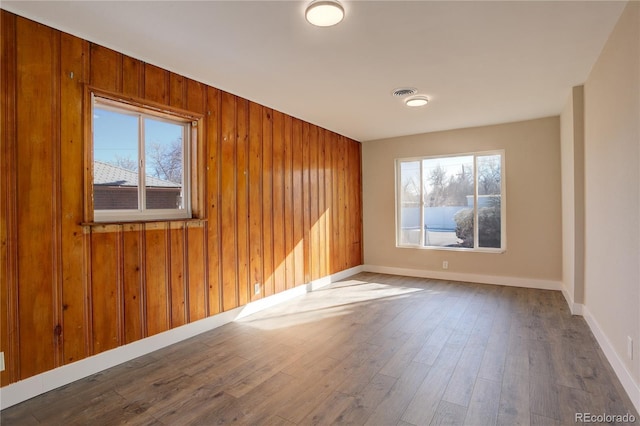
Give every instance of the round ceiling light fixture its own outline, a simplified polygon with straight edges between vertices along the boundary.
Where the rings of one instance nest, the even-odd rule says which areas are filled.
[[[414,97],[408,98],[405,102],[406,105],[410,107],[421,107],[427,105],[429,101],[427,97],[421,96],[417,96],[419,97]]]
[[[344,9],[338,1],[334,0],[315,0],[308,5],[305,12],[305,18],[310,24],[321,27],[327,27],[335,25],[341,22],[344,17]]]

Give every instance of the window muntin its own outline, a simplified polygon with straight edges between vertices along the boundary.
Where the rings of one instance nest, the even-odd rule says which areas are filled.
[[[92,103],[93,191],[94,220],[98,222],[176,219],[191,218],[189,169],[191,122],[187,118],[165,114],[95,96]]]
[[[486,251],[504,251],[506,244],[505,232],[504,171],[504,151],[476,153],[444,157],[431,157],[400,159],[396,161],[397,183],[397,229],[397,246]]]

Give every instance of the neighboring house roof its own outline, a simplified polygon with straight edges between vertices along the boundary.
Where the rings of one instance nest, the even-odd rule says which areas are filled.
[[[94,185],[105,186],[129,186],[134,187],[138,185],[138,173],[134,171],[130,170],[110,164],[98,161],[94,161]],[[146,186],[157,187],[180,188],[181,185],[173,182],[146,175]]]

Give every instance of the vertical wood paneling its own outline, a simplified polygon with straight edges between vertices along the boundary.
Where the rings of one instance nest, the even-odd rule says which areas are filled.
[[[188,245],[187,249],[189,261],[189,275],[188,279],[189,285],[189,315],[188,322],[204,318],[210,314],[211,307],[209,297],[210,289],[209,285],[208,256],[209,245],[207,227],[203,224],[198,223],[193,226],[187,226],[188,236]],[[207,115],[207,97],[205,85],[190,79],[186,79],[186,109],[195,112]],[[198,161],[207,155],[206,136],[205,129],[198,129],[198,137],[202,139],[198,143],[196,152],[192,152],[192,173],[197,173],[202,169],[198,165]],[[197,189],[192,199],[197,200],[203,200],[208,189],[208,182],[204,175],[198,175],[195,180]],[[193,214],[202,214],[205,210],[200,206],[192,202]]]
[[[209,314],[214,315],[222,310],[221,275],[220,255],[221,251],[220,226],[220,163],[220,146],[219,133],[220,111],[220,92],[213,88],[207,88],[207,111],[205,132],[207,149],[206,176],[206,183],[208,190],[206,195],[207,213],[208,247],[207,251],[208,257],[208,286]]]
[[[353,222],[350,215],[353,203],[352,194],[351,189],[349,185],[345,185],[345,209],[346,231],[346,249],[345,268],[350,265],[353,252],[353,240],[352,236]],[[352,149],[352,145],[350,141],[346,140],[346,151],[345,160],[346,180],[348,181],[353,178],[353,166],[351,163]]]
[[[186,85],[187,93],[186,97],[187,101],[186,105],[186,109],[193,112],[204,114],[206,111],[207,104],[206,93],[206,86],[203,84],[196,81],[190,79],[186,79]]]
[[[80,224],[83,219],[83,199],[77,195],[83,192],[83,168],[76,166],[83,157],[83,143],[82,108],[83,84],[86,80],[85,71],[88,67],[88,43],[64,33],[61,36],[61,74],[60,78],[61,90],[61,168],[64,172],[64,179],[61,179],[61,229],[62,233],[61,248],[62,271],[63,347],[63,363],[69,363],[87,356],[85,341],[86,337],[85,310],[86,289],[88,284],[86,264],[84,265],[85,238]]]
[[[169,283],[171,299],[171,327],[175,327],[189,323],[189,311],[187,308],[187,300],[189,300],[190,295],[187,283],[188,275],[186,270],[187,264],[185,259],[187,253],[192,254],[185,248],[186,232],[184,223],[177,223],[172,225],[169,232],[170,246],[170,268]]]
[[[284,218],[284,115],[277,111],[273,111],[273,143],[272,147],[273,157],[273,180],[272,184],[273,192],[273,246],[274,268],[273,276],[275,293],[278,293],[286,289],[285,272],[285,266],[284,264],[286,255],[285,251]]]
[[[292,158],[293,213],[290,219],[293,225],[294,265],[294,283],[296,286],[304,283],[304,232],[303,181],[303,163],[302,122],[294,117],[292,127]]]
[[[20,376],[18,330],[18,312],[17,237],[17,187],[16,134],[17,121],[16,52],[16,16],[2,12],[0,16],[0,54],[3,66],[0,75],[0,173],[0,212],[2,216],[0,224],[0,348],[5,354],[5,370],[0,373],[0,387],[18,380]]]
[[[361,146],[358,142],[350,141],[353,148],[350,163],[353,170],[353,175],[349,187],[353,198],[352,207],[352,211],[350,212],[353,247],[351,262],[349,267],[361,264],[363,260],[362,255],[362,194],[360,189],[362,185],[361,178],[362,174],[361,167]]]
[[[141,224],[128,224],[123,226],[123,297],[124,305],[123,309],[124,319],[124,343],[131,343],[144,337],[142,321],[143,315],[143,301],[142,292],[144,273],[144,257],[143,243],[144,235]]]
[[[250,289],[251,299],[254,300],[260,298],[263,290],[262,235],[262,127],[262,121],[263,111],[260,105],[250,102],[249,105],[249,225]],[[254,289],[255,284],[260,285],[261,293],[256,295]]]
[[[122,80],[121,74],[122,70],[121,64],[122,62],[122,55],[114,51],[92,43],[90,46],[90,84],[96,87],[99,87],[105,90],[114,91],[118,90]]]
[[[186,107],[187,93],[187,83],[185,78],[179,75],[174,73],[170,73],[169,80],[169,103],[171,106],[183,109]]]
[[[55,112],[51,102],[42,102],[41,99],[52,99],[57,96],[53,82],[58,76],[54,74],[56,36],[50,28],[21,19],[17,20],[17,35],[22,41],[17,50],[17,139],[30,142],[17,144],[17,160],[20,170],[17,177],[17,235],[37,235],[37,238],[22,238],[17,251],[18,275],[20,282],[18,296],[21,379],[55,367],[55,343],[54,339],[55,319],[56,278],[53,254],[55,243],[53,210],[55,205],[52,183],[58,177],[53,175],[52,161],[55,156],[53,134],[58,125],[54,121]]]
[[[236,97],[225,92],[221,92],[221,199],[221,232],[222,282],[223,310],[227,311],[238,306],[237,275],[237,240],[236,217],[237,213],[236,196]]]
[[[318,179],[318,132],[316,126],[311,126],[309,134],[309,146],[310,158],[309,171],[310,177],[309,181],[310,207],[310,256],[311,278],[313,280],[320,278],[319,259],[319,244],[318,205],[319,188]]]
[[[54,102],[51,106],[51,134],[49,142],[52,146],[51,170],[52,182],[51,188],[52,192],[51,213],[53,225],[52,234],[51,260],[53,273],[51,277],[52,283],[54,336],[54,362],[57,367],[63,364],[63,356],[62,291],[62,266],[61,253],[62,249],[61,204],[61,151],[60,128],[59,124],[62,120],[60,109],[60,102]],[[61,63],[61,32],[51,31],[52,62],[51,67],[51,88],[53,97],[61,98]]]
[[[249,224],[248,220],[249,212],[248,166],[248,154],[249,110],[248,101],[243,99],[237,98],[237,111],[236,122],[237,126],[236,157],[237,195],[236,193],[237,207],[237,259],[238,301],[240,306],[248,303],[249,299],[249,267],[250,261],[248,241],[249,233]]]
[[[310,245],[311,239],[311,215],[310,172],[310,145],[309,141],[310,135],[310,124],[304,121],[302,128],[302,183],[303,205],[303,260],[304,280],[305,284],[311,281]]]
[[[145,68],[144,75],[145,79],[144,84],[144,95],[147,100],[159,103],[168,104],[169,98],[170,74],[169,72],[158,67],[149,64],[145,64]]]
[[[325,241],[324,245],[325,257],[325,267],[327,275],[336,272],[333,268],[332,259],[332,244],[334,238],[332,234],[332,218],[333,214],[332,203],[332,182],[333,178],[332,169],[332,155],[334,142],[333,133],[325,130],[324,141],[324,160],[325,168],[324,166],[325,214],[324,223]]]
[[[189,322],[195,321],[204,318],[207,314],[207,306],[205,272],[205,257],[206,253],[205,248],[204,227],[197,223],[188,223],[187,228],[188,254],[188,264],[187,268],[188,278]]]
[[[356,265],[362,262],[360,144],[315,126],[114,51],[2,11],[2,184],[0,308],[0,341],[8,370],[0,375],[2,385],[215,314]],[[96,88],[204,115],[192,156],[194,175],[194,214],[204,221],[85,225],[84,169],[92,167],[84,147],[87,131],[86,106],[83,101],[85,82]],[[254,294],[255,283],[261,284],[261,294]]]
[[[144,85],[144,64],[139,60],[123,55],[122,60],[122,93],[127,96],[136,97],[143,97],[144,91],[143,89]]]
[[[318,172],[318,188],[317,192],[318,214],[318,218],[315,224],[317,229],[318,247],[318,276],[322,277],[327,275],[326,264],[326,253],[325,249],[326,241],[326,232],[325,228],[326,222],[325,199],[325,189],[324,184],[325,176],[324,172],[325,166],[325,133],[323,129],[318,129],[318,164],[317,168]]]
[[[343,227],[343,268],[348,267],[350,258],[351,243],[351,221],[349,215],[349,204],[350,202],[349,197],[350,193],[349,189],[349,185],[346,184],[351,176],[349,167],[350,153],[350,142],[347,138],[342,138],[343,142],[343,163],[344,183],[342,184],[344,196],[342,206],[342,217],[344,222]]]
[[[165,331],[169,328],[169,295],[168,291],[167,232],[166,225],[162,223],[151,223],[145,225],[145,251],[146,255],[145,270],[145,297],[146,319],[146,336],[150,336]]]
[[[289,289],[295,287],[295,271],[293,217],[293,154],[292,150],[293,146],[292,136],[293,126],[293,121],[291,116],[284,115],[284,198],[284,217],[283,217],[285,229],[285,270],[286,288]]]
[[[346,261],[347,229],[347,220],[345,208],[346,197],[345,190],[346,175],[345,162],[345,154],[346,142],[344,137],[339,137],[338,172],[339,173],[338,186],[338,202],[337,211],[338,217],[337,221],[339,227],[338,246],[337,250],[340,269],[344,269],[347,265]]]
[[[121,311],[118,305],[119,267],[119,257],[122,256],[119,243],[119,226],[111,225],[93,227],[91,237],[91,253],[92,257],[91,266],[91,305],[93,338],[92,347],[92,353],[96,354],[117,347],[119,343],[118,338],[119,331],[118,326],[118,317]]]
[[[274,293],[274,287],[273,272],[274,268],[273,245],[273,173],[272,110],[263,107],[262,130],[262,170],[263,212],[262,217],[263,221],[262,225],[263,255],[263,290],[265,297]]]
[[[331,253],[332,270],[334,273],[341,270],[340,258],[339,253],[340,241],[339,202],[339,184],[341,177],[339,170],[339,163],[340,153],[339,144],[340,140],[338,135],[333,135],[332,154],[332,172],[333,178],[332,182],[331,219],[332,230]]]

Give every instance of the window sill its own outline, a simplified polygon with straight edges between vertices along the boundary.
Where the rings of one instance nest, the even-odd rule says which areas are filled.
[[[482,248],[476,248],[474,249],[470,248],[448,247],[429,246],[409,245],[396,245],[396,248],[405,249],[429,250],[448,251],[467,253],[479,253],[500,254],[504,254],[506,251],[506,249]]]
[[[169,219],[158,219],[142,220],[120,221],[83,222],[79,224],[87,230],[92,229],[115,230],[112,228],[117,228],[125,226],[137,227],[141,226],[156,229],[168,226],[170,228],[179,228],[184,226],[189,227],[203,227],[206,225],[207,219],[195,218],[185,218],[183,219],[175,218]]]

